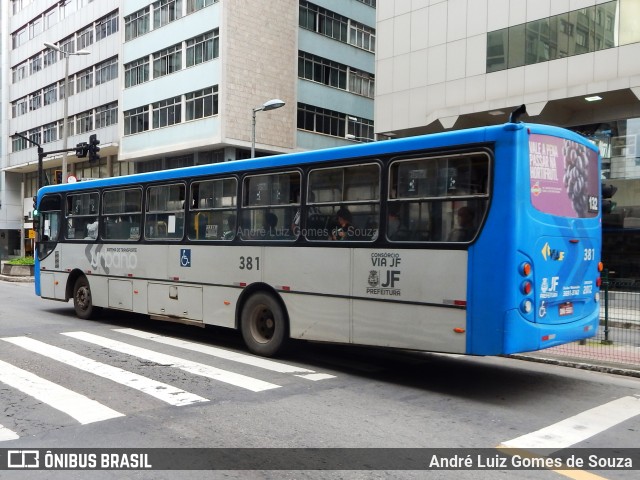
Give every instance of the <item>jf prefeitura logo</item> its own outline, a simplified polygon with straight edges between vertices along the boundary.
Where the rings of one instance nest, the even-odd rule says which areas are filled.
[[[387,252],[385,253],[371,253],[371,264],[374,269],[370,270],[368,276],[368,286],[365,293],[370,294],[384,296],[401,296],[401,290],[399,286],[401,275],[400,264],[401,266],[401,259],[400,254],[396,253]]]

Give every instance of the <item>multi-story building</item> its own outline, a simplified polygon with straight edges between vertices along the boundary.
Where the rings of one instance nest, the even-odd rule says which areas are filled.
[[[618,187],[615,210],[604,218],[605,231],[603,259],[621,277],[640,278],[640,151],[640,26],[640,0],[392,0],[378,3],[377,32],[380,40],[376,55],[376,131],[403,136],[506,122],[511,111],[526,103],[528,114],[527,121],[564,126],[586,135],[599,145],[602,154],[604,181]]]
[[[69,173],[80,180],[198,164],[249,158],[254,143],[256,155],[329,147],[374,139],[373,115],[376,0],[245,0],[240,2],[229,0],[65,0],[59,3],[42,0],[14,0],[3,3],[3,54],[4,146],[1,192],[3,199],[0,232],[5,230],[10,253],[22,244],[16,235],[28,231],[32,197],[37,189],[37,150],[33,142],[40,144],[46,153],[62,149],[64,104],[68,106],[68,148],[96,134],[101,143],[101,161],[92,163],[71,153],[67,158]],[[61,181],[62,154],[47,154],[42,165],[48,181]],[[274,111],[260,110],[271,99],[282,99],[284,106]],[[69,66],[69,97],[65,100],[65,63]],[[63,52],[44,46],[47,41]]]

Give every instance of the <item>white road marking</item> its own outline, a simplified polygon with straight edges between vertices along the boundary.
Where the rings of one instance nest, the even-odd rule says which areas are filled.
[[[82,424],[86,424],[124,416],[124,415],[82,395],[0,360],[0,382],[7,384],[76,419]]]
[[[633,396],[627,396],[591,409],[539,430],[502,443],[504,447],[524,449],[540,448],[547,449],[561,449],[570,447],[633,417],[640,414],[640,398]]]
[[[315,381],[330,378],[335,378],[335,376],[327,374],[317,374],[315,371],[291,365],[262,358],[235,352],[219,348],[164,336],[128,328],[122,329],[114,329],[114,331],[164,344],[202,353],[212,356],[280,373],[307,373],[313,375],[295,375],[299,377]]]
[[[305,379],[313,381],[317,381],[331,378],[335,378],[335,376],[329,374],[317,373],[311,373],[313,374],[299,375],[294,375],[296,376]]]
[[[151,362],[157,363],[161,365],[176,368],[197,375],[202,376],[250,390],[256,392],[272,389],[279,388],[280,386],[250,377],[220,369],[203,364],[187,360],[128,344],[118,341],[84,332],[67,332],[61,334],[126,354],[138,357]]]
[[[174,406],[181,406],[208,401],[207,399],[174,387],[122,369],[108,365],[63,349],[26,337],[1,338],[3,340],[33,352],[87,372],[91,373],[145,393]]]
[[[0,426],[0,441],[4,441],[18,439],[19,437],[16,433],[5,427],[1,425]]]

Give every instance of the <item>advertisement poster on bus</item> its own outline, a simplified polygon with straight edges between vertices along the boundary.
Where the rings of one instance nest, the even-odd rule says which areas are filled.
[[[598,174],[598,152],[573,141],[546,135],[533,134],[529,136],[530,191],[532,204],[537,210],[555,215],[576,218],[588,218],[597,216],[599,209],[598,203],[599,199],[600,181]]]

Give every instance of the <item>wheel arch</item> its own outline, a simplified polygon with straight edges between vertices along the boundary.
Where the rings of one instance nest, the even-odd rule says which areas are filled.
[[[87,277],[84,272],[79,269],[75,269],[71,271],[67,279],[65,290],[65,300],[67,301],[73,297],[74,293],[74,287],[77,279],[84,276],[89,281]]]
[[[244,306],[249,298],[254,294],[260,292],[267,293],[274,297],[281,306],[286,323],[286,338],[290,337],[290,321],[287,308],[285,303],[278,291],[266,283],[258,282],[250,285],[244,288],[236,304],[235,319],[235,328],[239,331],[241,324],[241,317]]]

